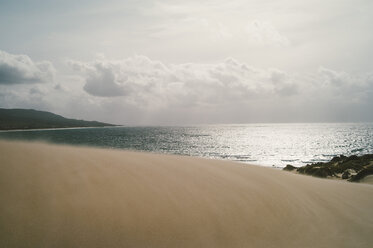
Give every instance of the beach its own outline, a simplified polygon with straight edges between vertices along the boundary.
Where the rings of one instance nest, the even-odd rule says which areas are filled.
[[[304,176],[275,169],[227,161],[181,156],[73,146],[26,142],[0,141],[0,247],[371,247],[373,243],[373,186],[369,184],[345,182]]]

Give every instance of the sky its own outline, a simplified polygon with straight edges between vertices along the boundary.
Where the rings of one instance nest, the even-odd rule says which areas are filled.
[[[31,108],[48,111],[72,118],[102,121],[126,125],[175,125],[286,122],[373,122],[373,0],[216,0],[196,1],[104,0],[66,0],[62,1],[26,0],[0,1],[0,108]]]

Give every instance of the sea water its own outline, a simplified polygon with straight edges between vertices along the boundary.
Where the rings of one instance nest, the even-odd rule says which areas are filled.
[[[298,166],[316,162],[328,161],[333,157],[341,154],[345,155],[373,153],[373,123],[329,123],[325,124],[256,124],[234,125],[215,125],[180,127],[117,127],[62,129],[47,130],[13,131],[0,132],[0,138],[28,140],[39,140],[56,143],[123,149],[203,157],[217,159],[225,159],[247,163],[269,166],[283,167],[287,164]]]

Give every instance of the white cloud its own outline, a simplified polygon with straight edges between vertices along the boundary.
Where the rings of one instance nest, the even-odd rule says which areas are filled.
[[[302,74],[293,74],[275,68],[264,69],[252,67],[231,58],[219,63],[203,64],[192,63],[182,64],[165,64],[159,61],[152,60],[144,56],[135,56],[120,60],[111,60],[103,59],[87,62],[72,62],[71,65],[80,71],[80,75],[85,82],[84,90],[93,96],[101,96],[102,103],[117,108],[136,109],[134,120],[141,120],[147,123],[170,123],[178,124],[188,122],[217,122],[284,121],[341,121],[350,115],[343,116],[343,112],[359,109],[367,109],[373,106],[373,102],[369,100],[373,89],[372,75],[355,75],[324,68],[320,68],[316,73]],[[359,116],[363,119],[372,118],[368,116]],[[92,80],[92,75],[98,76]]]
[[[151,60],[144,56],[136,56],[121,60],[98,60],[86,63],[74,62],[69,63],[75,68],[80,70],[85,80],[84,90],[91,95],[105,97],[122,96],[130,102],[144,106],[163,107],[171,103],[179,105],[202,104],[223,104],[229,101],[247,101],[258,96],[284,91],[292,85],[285,73],[279,70],[264,70],[252,68],[233,59],[228,59],[223,62],[214,64],[194,64],[196,63],[166,65],[161,62]]]
[[[98,59],[86,62],[70,61],[70,74],[61,76],[57,73],[56,82],[52,84],[26,84],[0,85],[0,107],[21,107],[34,108],[51,111],[71,117],[87,119],[95,119],[108,122],[136,125],[213,123],[315,121],[354,121],[358,120],[373,121],[373,117],[370,113],[373,106],[373,74],[354,74],[321,68],[312,73],[302,73],[296,74],[273,68],[264,69],[250,66],[231,57],[219,63],[205,63],[169,64],[150,59],[145,56],[135,56],[119,60],[110,60],[101,55]]]
[[[49,82],[53,82],[54,74],[55,70],[52,64],[48,61],[36,62],[32,61],[27,55],[16,55],[5,52],[0,50],[0,84],[15,84],[32,83]]]
[[[279,32],[270,22],[266,21],[264,21],[254,20],[247,25],[246,31],[248,35],[249,42],[258,44],[263,45],[280,46],[278,47],[288,46],[290,43],[289,39],[284,35]]]

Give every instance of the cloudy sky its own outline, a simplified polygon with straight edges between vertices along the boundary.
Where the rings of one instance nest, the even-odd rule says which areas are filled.
[[[228,123],[275,122],[336,122],[373,121],[373,0],[208,0],[204,1],[130,0],[123,1],[73,0],[56,1],[30,0],[0,1],[0,108],[32,108],[54,112],[68,117],[109,122],[128,125],[176,125]]]

